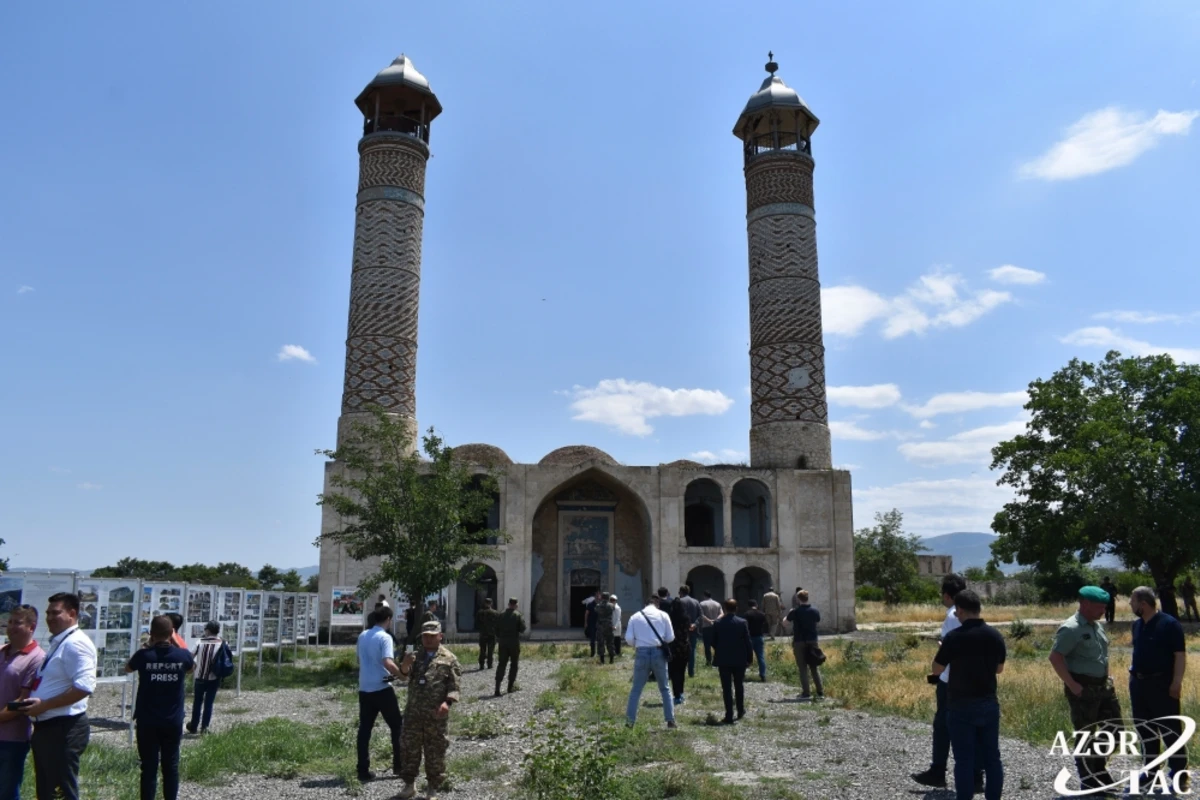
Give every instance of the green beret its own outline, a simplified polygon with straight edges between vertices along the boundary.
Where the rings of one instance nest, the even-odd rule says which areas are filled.
[[[1089,585],[1081,588],[1079,591],[1079,598],[1099,603],[1106,604],[1110,601],[1110,596],[1107,591],[1097,586],[1093,586]]]

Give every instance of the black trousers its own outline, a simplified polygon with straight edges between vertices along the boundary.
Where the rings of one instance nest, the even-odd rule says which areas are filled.
[[[676,699],[684,694],[684,690],[687,666],[687,655],[676,652],[672,652],[672,657],[670,662],[668,662],[668,676],[672,685],[673,695]]]
[[[163,726],[157,725],[144,725],[139,722],[136,731],[136,740],[141,769],[140,792],[140,800],[155,800],[157,788],[157,778],[160,762],[163,781],[163,800],[177,800],[179,788],[179,766],[182,729],[181,724]]]
[[[745,666],[736,667],[718,666],[725,709],[725,718],[729,720],[733,719],[735,702],[738,716],[744,715],[744,679],[746,670]]]
[[[36,777],[36,793],[38,800],[79,800],[78,776],[81,757],[89,742],[90,729],[86,713],[74,716],[58,717],[36,723],[31,741]]]
[[[481,635],[479,640],[480,644],[479,661],[479,666],[481,670],[485,668],[491,668],[493,663],[496,640],[494,636],[489,636]]]
[[[1160,754],[1164,748],[1169,748],[1182,736],[1182,722],[1176,720],[1155,722],[1162,717],[1181,715],[1181,700],[1170,697],[1169,690],[1172,676],[1165,675],[1140,679],[1131,674],[1129,686],[1133,721],[1143,746],[1145,762],[1148,763]],[[1184,747],[1167,761],[1170,769],[1177,771],[1187,769],[1188,760],[1187,747]]]
[[[377,717],[382,715],[390,730],[392,746],[393,773],[399,774],[401,767],[401,747],[400,743],[403,721],[394,690],[390,687],[376,692],[359,692],[359,726],[357,738],[357,770],[360,776],[370,771],[370,740]]]

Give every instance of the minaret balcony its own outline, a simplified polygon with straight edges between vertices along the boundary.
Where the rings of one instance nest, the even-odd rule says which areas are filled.
[[[382,132],[399,133],[415,137],[428,144],[429,142],[430,126],[417,120],[400,116],[385,115],[376,120],[368,117],[364,121],[363,135]]]

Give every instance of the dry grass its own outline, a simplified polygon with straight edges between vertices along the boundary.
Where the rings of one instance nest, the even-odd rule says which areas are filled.
[[[861,624],[904,623],[927,623],[938,627],[944,618],[945,610],[941,605],[921,604],[900,604],[888,606],[881,602],[861,602],[856,605],[856,621]],[[1047,604],[1016,606],[989,605],[985,600],[983,616],[990,622],[1009,622],[1015,619],[1032,620],[1064,620],[1077,610],[1077,604]],[[1132,622],[1133,618],[1127,604],[1118,601],[1116,611],[1116,621]]]

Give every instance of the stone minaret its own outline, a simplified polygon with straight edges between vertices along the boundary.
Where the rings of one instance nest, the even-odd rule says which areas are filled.
[[[443,110],[425,78],[403,54],[368,84],[355,101],[364,117],[364,134],[358,145],[360,163],[343,396],[338,428],[339,445],[354,418],[362,419],[372,404],[409,421],[416,432],[415,388],[421,251],[424,208],[424,183],[431,121]]]
[[[750,444],[751,467],[785,469],[831,469],[831,448],[827,413],[820,294],[815,233],[811,136],[820,122],[798,95],[774,74],[779,69],[772,56],[766,68],[770,75],[745,105],[733,132],[743,142],[749,250],[749,276],[751,388],[752,396]]]

